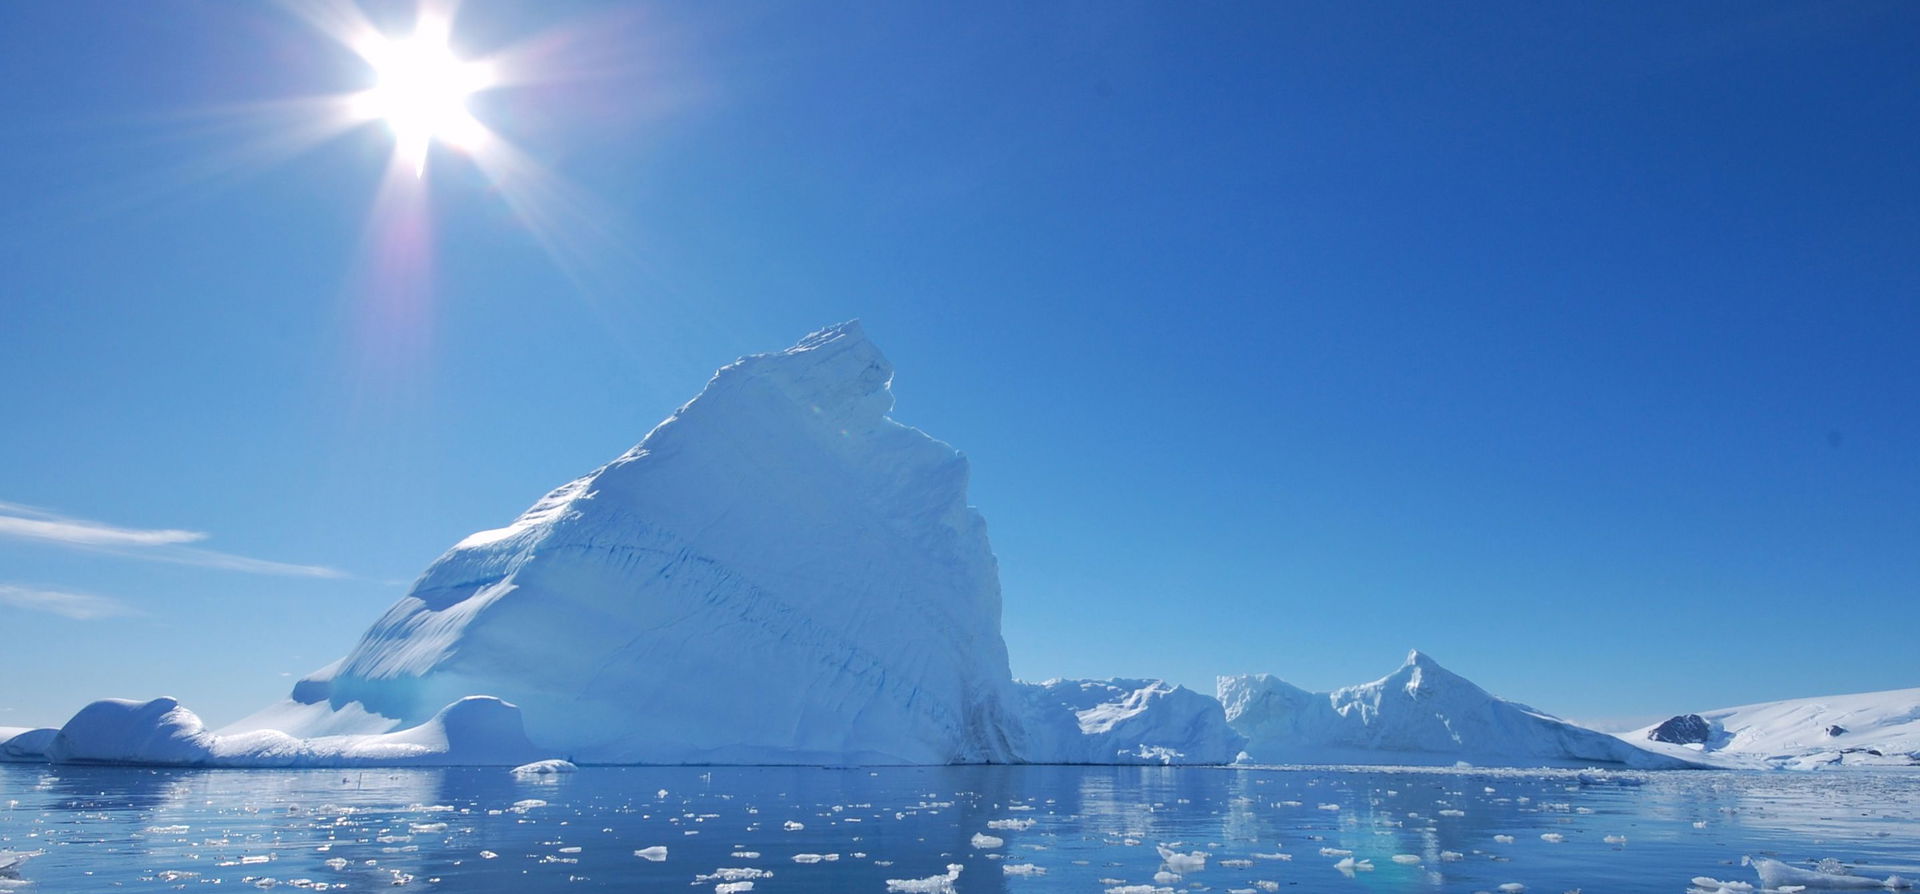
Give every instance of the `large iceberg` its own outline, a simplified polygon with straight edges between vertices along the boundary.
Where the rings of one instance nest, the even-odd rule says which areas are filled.
[[[440,557],[343,659],[297,683],[289,700],[228,728],[229,734],[266,727],[303,737],[379,733],[416,726],[459,698],[485,694],[520,705],[529,739],[554,756],[601,763],[929,763],[1013,761],[1021,757],[995,561],[981,516],[966,504],[967,461],[949,445],[890,419],[892,367],[854,322],[815,332],[787,351],[746,357],[717,371],[704,390],[618,459],[549,493],[508,526],[471,535]]]
[[[1220,677],[1218,692],[1230,725],[1248,738],[1247,758],[1262,763],[1447,765],[1462,762],[1484,766],[1619,766],[1649,769],[1693,766],[1691,761],[1642,749],[1608,734],[1582,727],[1529,707],[1494,696],[1415,650],[1398,670],[1380,680],[1327,692],[1310,692],[1266,674]]]

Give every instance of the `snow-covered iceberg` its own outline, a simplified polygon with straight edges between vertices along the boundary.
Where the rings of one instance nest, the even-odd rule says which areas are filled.
[[[1619,766],[1648,769],[1690,767],[1686,759],[1652,752],[1604,733],[1582,727],[1532,708],[1494,696],[1415,650],[1402,667],[1380,680],[1327,692],[1308,692],[1269,675],[1221,676],[1217,690],[1230,726],[1247,737],[1247,758],[1260,763],[1445,765],[1462,762],[1480,766]]]
[[[1783,700],[1681,715],[1623,735],[1626,741],[1678,757],[1720,766],[1813,769],[1832,767],[1920,766],[1920,688]]]
[[[0,727],[0,762],[43,762],[47,760],[47,750],[59,730],[55,728]]]
[[[1020,684],[1026,705],[1027,759],[1035,762],[1098,764],[1222,764],[1234,761],[1246,739],[1228,726],[1220,703],[1213,698],[1158,680],[1119,679],[1103,680],[1057,680]]]
[[[815,332],[787,351],[746,357],[717,371],[702,392],[616,460],[547,494],[507,527],[474,533],[439,558],[343,659],[297,683],[289,700],[223,730],[229,734],[267,728],[302,737],[384,733],[414,727],[460,697],[488,695],[521,705],[528,737],[550,756],[609,763],[929,763],[1014,761],[1022,757],[1014,691],[1000,629],[1001,595],[983,520],[966,502],[968,462],[950,446],[890,418],[892,367],[854,322]]]

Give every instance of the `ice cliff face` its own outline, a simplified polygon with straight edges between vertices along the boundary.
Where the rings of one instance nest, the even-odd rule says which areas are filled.
[[[585,761],[658,763],[993,762],[1020,758],[995,562],[980,515],[965,504],[968,464],[954,448],[888,418],[892,367],[854,322],[815,332],[787,351],[747,357],[718,371],[702,392],[615,461],[546,495],[508,526],[471,535],[437,560],[342,660],[297,684],[290,702],[228,729],[271,725],[299,735],[384,731],[416,725],[458,698],[483,693],[522,705],[529,738],[552,753]]]
[[[1581,727],[1491,694],[1415,650],[1400,669],[1378,681],[1322,693],[1309,692],[1267,675],[1221,677],[1218,692],[1230,725],[1248,738],[1248,758],[1261,763],[1471,764],[1524,766],[1595,765],[1659,768],[1687,766],[1687,761],[1641,749],[1607,734]]]
[[[1020,684],[1025,705],[1029,759],[1037,762],[1100,764],[1222,764],[1234,761],[1246,739],[1228,726],[1220,703],[1213,698],[1158,680],[1119,679],[1105,680],[1058,680]]]

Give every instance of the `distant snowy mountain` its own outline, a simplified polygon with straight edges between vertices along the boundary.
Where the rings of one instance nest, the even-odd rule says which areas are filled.
[[[1335,763],[1443,765],[1463,762],[1481,766],[1621,766],[1639,768],[1679,768],[1691,763],[1680,756],[1656,753],[1495,696],[1415,650],[1400,669],[1377,681],[1327,692],[1309,692],[1268,675],[1220,677],[1218,692],[1230,726],[1248,738],[1247,759],[1260,763]]]
[[[1838,766],[1920,766],[1920,688],[1823,697],[1785,700],[1680,715],[1620,736],[1628,742],[1679,757],[1726,766],[1757,766],[1804,769]]]

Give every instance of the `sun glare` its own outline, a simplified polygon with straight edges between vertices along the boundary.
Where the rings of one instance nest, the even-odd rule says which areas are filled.
[[[383,120],[394,134],[396,156],[422,176],[430,147],[436,141],[471,153],[487,140],[488,131],[467,109],[469,95],[494,85],[492,66],[484,62],[463,61],[455,56],[448,44],[448,22],[423,17],[412,36],[395,40],[381,35],[369,35],[354,48],[377,74],[376,86],[354,98],[357,111],[366,118]]]

